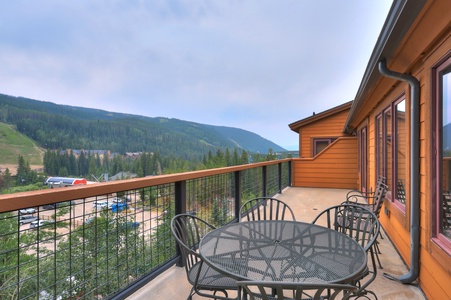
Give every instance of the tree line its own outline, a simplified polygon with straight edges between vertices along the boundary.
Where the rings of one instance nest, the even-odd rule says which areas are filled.
[[[8,169],[0,173],[0,189],[1,193],[10,193],[44,188],[43,183],[46,176],[77,177],[83,177],[94,181],[100,179],[104,173],[112,176],[122,172],[134,173],[138,177],[167,174],[231,166],[276,159],[275,155],[270,148],[268,155],[250,154],[244,150],[232,149],[231,152],[228,148],[224,151],[218,148],[214,154],[211,150],[200,159],[188,160],[172,156],[163,156],[156,152],[144,152],[137,158],[133,158],[117,154],[110,157],[106,156],[101,157],[98,153],[92,154],[88,151],[81,151],[79,155],[75,155],[73,151],[49,150],[45,152],[43,160],[44,171],[39,173],[31,169],[29,162],[19,155],[17,173],[14,177]]]

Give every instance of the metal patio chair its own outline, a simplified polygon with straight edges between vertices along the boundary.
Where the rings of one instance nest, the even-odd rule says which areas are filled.
[[[345,234],[356,240],[364,249],[368,253],[371,260],[372,269],[368,266],[362,275],[351,283],[360,288],[355,293],[358,297],[367,295],[368,293],[373,295],[377,300],[377,297],[375,293],[367,289],[370,283],[374,281],[377,273],[377,269],[375,259],[374,243],[376,242],[380,229],[380,224],[376,215],[370,210],[360,205],[348,204],[342,204],[340,205],[332,206],[319,213],[317,217],[311,222],[316,225],[317,223]]]
[[[385,185],[387,184],[386,179],[386,177],[382,176],[378,176],[377,183],[376,181],[376,186],[374,191],[368,191],[352,190],[347,193],[346,198],[346,199],[350,199],[354,196],[357,196],[358,198],[354,199],[354,203],[359,198],[366,199],[368,197],[374,197],[377,191],[381,185]]]
[[[288,217],[295,221],[295,216],[291,208],[284,202],[280,200],[274,198],[268,197],[258,197],[250,200],[244,203],[241,207],[239,213],[240,218],[240,222],[245,221],[268,220],[286,220]]]
[[[248,300],[287,300],[291,299],[296,300],[306,299],[313,300],[321,300],[326,299],[330,300],[347,299],[353,295],[352,293],[357,289],[354,285],[342,284],[323,283],[319,284],[298,282],[251,281],[238,281],[237,284],[240,289],[239,299],[246,299],[246,295]]]
[[[171,231],[179,246],[182,256],[188,281],[193,286],[187,299],[191,299],[194,294],[212,299],[237,299],[235,298],[229,298],[227,291],[238,290],[235,279],[226,276],[209,267],[202,259],[197,250],[201,239],[208,232],[217,228],[202,219],[190,214],[179,214],[172,218],[171,223]],[[217,295],[217,291],[225,295]],[[210,290],[213,293],[205,293]]]
[[[382,182],[377,185],[376,189],[372,195],[370,196],[361,195],[349,192],[346,199],[345,203],[360,205],[366,208],[371,210],[379,218],[381,208],[387,191],[389,186]]]
[[[349,192],[346,200],[343,204],[352,204],[359,205],[366,208],[370,210],[379,218],[380,213],[386,193],[389,187],[384,183],[385,181],[384,177],[381,177],[380,181],[378,181],[377,187],[372,196],[365,196],[354,193]],[[383,268],[380,261],[379,254],[381,254],[377,241],[374,245],[375,255],[376,253],[376,258],[381,269]],[[382,237],[382,232],[379,232],[381,239]]]

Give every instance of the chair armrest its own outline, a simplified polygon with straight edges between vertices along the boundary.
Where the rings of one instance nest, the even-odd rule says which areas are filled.
[[[371,211],[375,210],[374,209],[374,205],[376,204],[371,203],[367,203],[367,198],[366,198],[362,196],[358,197],[359,196],[351,196],[350,198],[340,204],[348,204],[357,205],[368,209]],[[358,201],[361,200],[360,202]],[[364,202],[361,201],[366,201]],[[371,200],[371,197],[370,198]]]
[[[360,204],[358,203],[364,204],[368,204],[368,199],[372,199],[374,197],[365,196],[357,194],[352,194],[348,195],[344,204],[348,203],[353,204]]]
[[[347,193],[346,198],[351,197],[349,196],[357,195],[365,197],[369,197],[374,196],[375,192],[373,191],[361,192],[363,191],[357,190],[352,190]]]

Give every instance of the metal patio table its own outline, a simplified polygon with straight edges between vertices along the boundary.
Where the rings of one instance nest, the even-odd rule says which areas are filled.
[[[328,228],[313,224],[293,221],[270,221],[257,221],[232,223],[212,231],[205,235],[199,246],[199,253],[207,264],[218,271],[238,280],[277,281],[319,283],[347,283],[358,277],[365,270],[367,263],[367,256],[363,248],[354,240],[346,235]]]

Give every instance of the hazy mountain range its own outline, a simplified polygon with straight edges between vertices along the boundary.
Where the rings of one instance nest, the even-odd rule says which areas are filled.
[[[282,147],[252,132],[237,128],[210,125],[163,117],[149,117],[111,112],[103,110],[56,104],[49,102],[0,94],[0,122],[16,125],[18,131],[26,135],[37,142],[40,146],[46,149],[103,149],[121,153],[141,151],[158,152],[164,155],[175,155],[188,158],[213,151],[238,148],[253,153],[267,153],[270,148],[275,152],[286,150]]]

